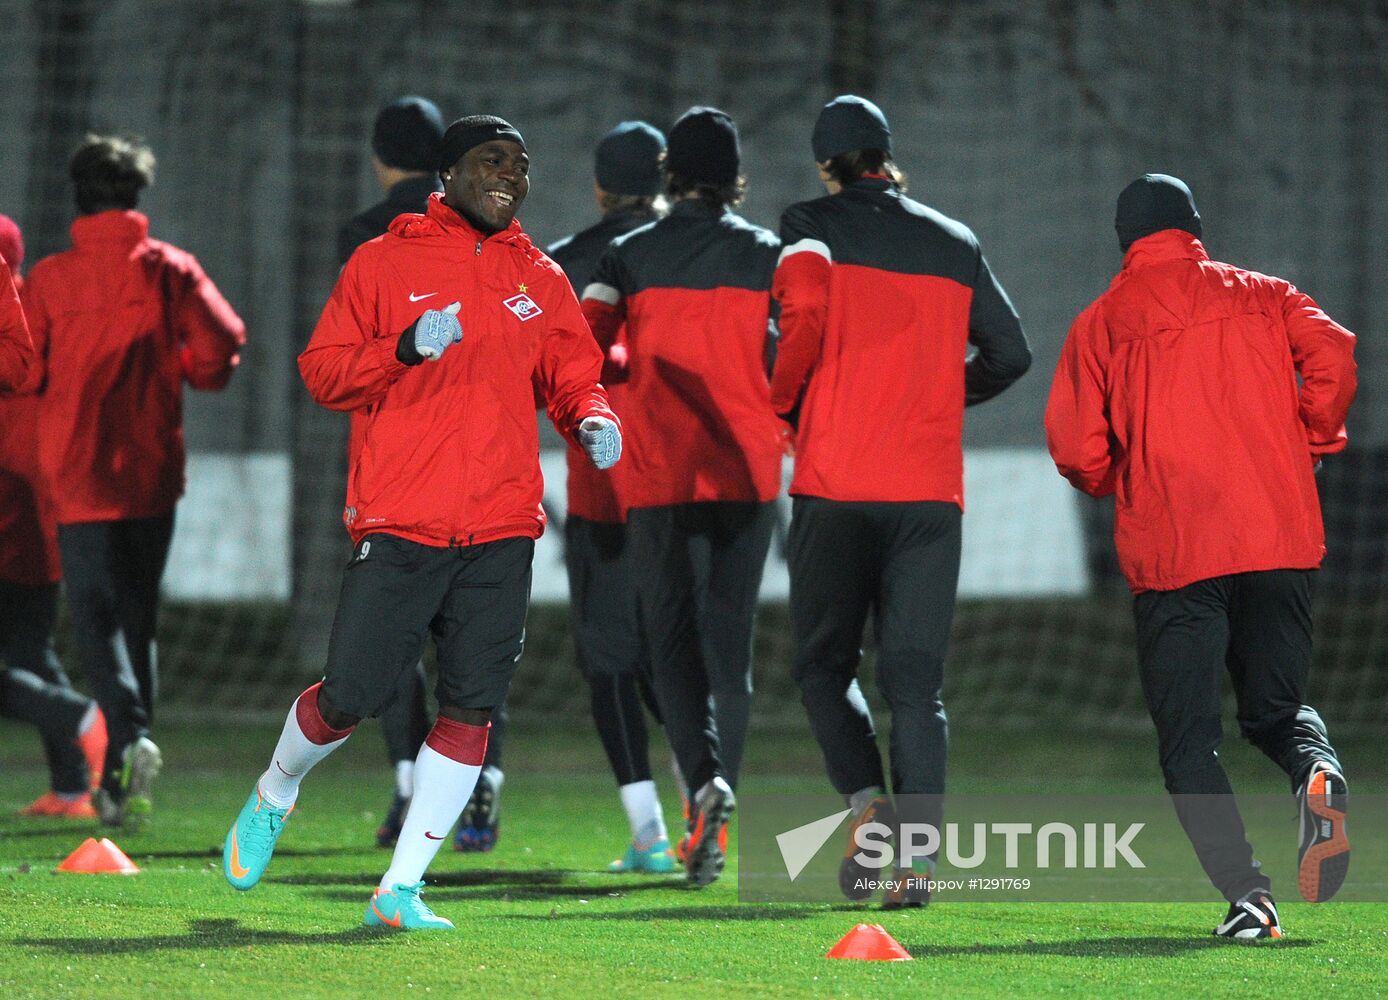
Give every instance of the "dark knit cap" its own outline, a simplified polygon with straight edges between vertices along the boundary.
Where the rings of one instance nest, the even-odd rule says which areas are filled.
[[[440,111],[434,103],[422,97],[408,96],[396,100],[385,106],[377,115],[372,136],[372,150],[384,165],[403,170],[427,171],[434,169],[438,155],[438,145],[444,131],[444,124]]]
[[[740,172],[740,145],[736,125],[726,113],[711,107],[695,106],[685,112],[670,129],[668,138],[667,163],[669,170],[688,181],[713,185],[726,185],[736,181]]]
[[[1121,249],[1126,252],[1133,243],[1144,237],[1166,229],[1180,229],[1200,238],[1202,234],[1202,224],[1190,189],[1184,182],[1173,176],[1162,174],[1147,174],[1129,184],[1118,196],[1115,224]]]
[[[812,136],[813,155],[817,162],[825,162],[836,156],[859,150],[876,149],[891,153],[891,131],[884,114],[873,102],[855,95],[842,95],[825,104],[817,119]]]
[[[602,190],[615,195],[654,195],[660,192],[661,184],[659,156],[665,149],[665,137],[657,128],[643,121],[624,121],[609,132],[598,144],[595,160],[595,175],[598,185]]]
[[[450,125],[443,136],[438,164],[440,170],[449,168],[470,149],[487,142],[498,140],[515,142],[525,150],[525,143],[520,133],[502,118],[488,115],[475,115],[458,119]]]

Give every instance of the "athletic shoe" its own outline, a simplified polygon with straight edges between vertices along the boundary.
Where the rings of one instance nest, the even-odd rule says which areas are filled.
[[[909,908],[921,908],[927,906],[930,898],[929,883],[933,876],[933,868],[927,862],[921,864],[918,870],[900,868],[896,869],[884,892],[881,908],[888,911]]]
[[[223,869],[228,882],[236,889],[244,891],[254,887],[263,875],[271,859],[275,846],[294,807],[282,808],[274,806],[263,799],[257,783],[226,837],[223,854]]]
[[[97,818],[97,813],[92,803],[91,795],[85,792],[74,798],[64,798],[52,791],[45,793],[32,803],[18,811],[20,816],[29,816],[92,819]]]
[[[1247,940],[1272,938],[1277,939],[1282,937],[1277,910],[1268,890],[1255,889],[1231,904],[1224,922],[1214,929],[1213,934],[1217,936]]]
[[[680,864],[684,864],[688,857],[690,818],[690,804],[686,795],[681,791],[681,799],[682,815],[684,826],[684,832],[681,836],[675,848],[676,858]],[[678,778],[678,770],[676,766],[676,773]]]
[[[146,823],[152,811],[151,787],[162,766],[162,756],[158,747],[148,737],[141,737],[125,749],[122,755],[123,766],[115,776],[113,785],[103,784],[96,793],[95,802],[102,822],[108,825],[119,826],[128,823],[136,825]]]
[[[612,861],[608,867],[608,871],[615,873],[663,874],[673,872],[676,864],[675,854],[667,838],[662,837],[643,845],[634,841],[629,844],[623,857]]]
[[[108,745],[108,732],[104,714],[98,706],[95,711],[93,723],[84,734],[79,735],[74,742],[86,759],[90,777],[90,790],[95,791],[100,787],[101,776]]]
[[[388,890],[377,887],[365,912],[364,925],[372,927],[383,927],[405,930],[443,930],[455,928],[451,921],[434,913],[420,898],[424,882],[411,884],[397,884]]]
[[[722,777],[714,777],[700,789],[695,797],[688,834],[688,842],[685,866],[689,881],[698,886],[704,886],[716,881],[725,866],[727,849],[727,823],[736,807],[735,797],[730,787]]]
[[[410,800],[401,796],[396,792],[393,797],[392,803],[382,823],[376,832],[376,845],[381,848],[393,848],[397,842],[401,831]]]
[[[871,799],[862,813],[852,819],[847,831],[847,841],[839,872],[839,886],[843,895],[850,900],[860,901],[868,898],[875,892],[871,885],[880,880],[880,869],[863,867],[854,859],[860,850],[856,842],[857,830],[869,823],[882,823],[894,831],[896,826],[896,816],[891,801],[883,794]]]
[[[1302,897],[1309,902],[1324,902],[1334,896],[1345,880],[1350,862],[1350,849],[1346,829],[1347,785],[1343,776],[1327,763],[1318,760],[1313,765],[1298,795],[1300,811],[1299,864],[1299,886]]]
[[[453,844],[456,852],[491,852],[499,838],[499,791],[488,777],[485,768],[479,777],[473,793],[460,817]]]

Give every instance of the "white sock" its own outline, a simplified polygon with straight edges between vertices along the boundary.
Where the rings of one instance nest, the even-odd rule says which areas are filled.
[[[619,793],[630,824],[633,840],[639,845],[648,845],[667,835],[655,782],[649,779],[620,786]]]
[[[415,763],[413,796],[389,868],[380,881],[380,888],[389,890],[398,884],[414,884],[420,881],[472,794],[482,770],[488,727],[467,725],[441,716],[437,720]]]
[[[411,760],[401,760],[396,763],[396,794],[403,799],[409,800],[413,793],[413,777],[415,762]]]
[[[483,770],[483,774],[492,786],[493,790],[494,798],[499,798],[504,778],[504,774],[499,768],[494,765],[488,765]]]
[[[308,771],[344,743],[351,730],[341,731],[328,728],[317,708],[318,685],[314,685],[302,694],[291,707],[268,769],[261,777],[259,785],[261,795],[278,809],[292,806],[297,798],[301,781]]]
[[[98,703],[93,700],[80,720],[77,729],[77,737],[84,736],[91,728],[95,723],[98,711]]]

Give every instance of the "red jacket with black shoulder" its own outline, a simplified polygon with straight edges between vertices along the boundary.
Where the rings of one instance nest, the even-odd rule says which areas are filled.
[[[1115,539],[1121,567],[1133,591],[1172,590],[1212,577],[1251,571],[1318,568],[1326,550],[1313,466],[1314,457],[1346,447],[1344,422],[1356,389],[1355,336],[1329,318],[1309,297],[1284,280],[1210,260],[1199,238],[1174,228],[1134,241],[1109,289],[1077,317],[1070,330],[1055,375],[1046,414],[1047,440],[1058,469],[1074,486],[1093,496],[1116,495]]]
[[[962,428],[965,407],[998,395],[1029,369],[1030,351],[1016,313],[968,228],[901,194],[885,177],[868,176],[831,195],[791,206],[781,217],[782,249],[773,290],[780,304],[781,337],[770,391],[774,411],[797,426],[795,471],[790,493],[839,501],[945,501],[963,506]],[[965,362],[971,344],[977,353]]]
[[[507,230],[485,237],[434,194],[425,213],[398,215],[385,235],[361,244],[346,264],[298,366],[312,398],[329,409],[354,412],[354,427],[344,519],[354,541],[379,530],[434,547],[476,544],[507,537],[539,537],[545,526],[535,398],[543,398],[556,428],[571,442],[581,420],[593,415],[615,420],[599,380],[602,358],[562,270],[530,242],[515,220]],[[399,337],[426,309],[443,307],[458,300],[463,340],[447,348],[439,360],[407,366],[395,356]]]
[[[148,219],[140,212],[114,210],[76,218],[71,227],[72,248],[38,262],[24,284],[22,299],[35,347],[43,361],[40,456],[60,524],[162,516],[172,511],[184,489],[185,457],[182,422],[183,383],[200,390],[219,390],[228,383],[245,341],[245,326],[191,254],[148,236]]]
[[[722,207],[697,199],[677,201],[668,216],[613,240],[583,296],[583,310],[603,351],[610,348],[625,323],[628,380],[624,396],[624,460],[632,462],[622,482],[627,509],[710,501],[769,501],[779,492],[781,449],[778,424],[770,407],[766,360],[771,312],[770,289],[779,243],[774,235]]]
[[[623,523],[627,519],[623,485],[631,465],[630,461],[621,461],[609,470],[597,470],[584,452],[571,444],[566,450],[567,478],[567,510],[570,515],[598,523]],[[647,209],[611,211],[598,223],[550,246],[547,252],[564,270],[577,294],[581,294],[591,281],[601,257],[613,239],[658,218],[654,211]],[[627,346],[623,328],[617,334],[606,355],[602,379],[613,409],[624,416]]]

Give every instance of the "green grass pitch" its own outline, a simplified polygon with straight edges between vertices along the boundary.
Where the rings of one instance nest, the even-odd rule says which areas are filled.
[[[625,823],[593,735],[580,728],[557,734],[544,720],[521,718],[512,726],[501,843],[492,855],[458,855],[445,848],[429,875],[428,902],[459,925],[455,933],[403,935],[368,931],[359,926],[367,898],[388,857],[371,842],[391,781],[374,724],[313,773],[264,883],[245,895],[229,889],[220,872],[221,839],[269,750],[278,726],[168,724],[157,733],[167,760],[148,831],[113,836],[144,870],[134,877],[51,874],[55,864],[95,828],[82,822],[16,819],[13,812],[42,788],[35,736],[14,725],[0,730],[0,994],[7,998],[423,997],[464,994],[479,997],[1160,997],[1383,996],[1388,984],[1388,904],[1305,905],[1281,887],[1285,941],[1251,946],[1214,941],[1208,931],[1222,916],[1223,904],[1074,904],[948,903],[901,915],[850,905],[742,905],[737,899],[735,857],[722,881],[703,891],[688,890],[676,878],[610,876],[601,870],[624,843]],[[975,789],[1152,792],[1158,785],[1149,738],[1058,742],[1045,734],[999,741],[980,726],[957,725],[952,778],[968,777]],[[824,951],[857,922],[881,922],[912,952],[912,963],[826,961]],[[817,771],[817,757],[804,731],[755,735],[748,757],[751,771],[771,759],[801,782]],[[1267,763],[1231,741],[1227,758],[1239,788],[1276,791],[1282,782]],[[1367,743],[1344,754],[1359,788],[1384,785],[1381,747]],[[677,804],[667,795],[667,819],[678,817]]]

